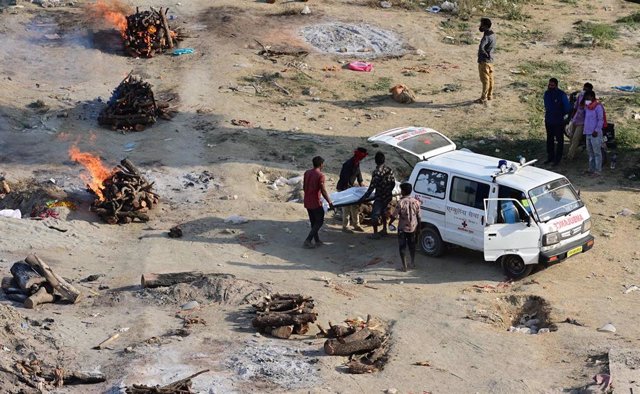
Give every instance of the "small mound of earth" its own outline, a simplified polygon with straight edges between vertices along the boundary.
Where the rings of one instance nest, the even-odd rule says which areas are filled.
[[[163,287],[152,289],[143,289],[137,294],[140,298],[153,300],[160,304],[182,304],[193,300],[203,303],[217,302],[221,304],[237,306],[239,305],[256,303],[265,296],[272,293],[272,289],[268,286],[263,284],[258,284],[242,279],[237,279],[234,275],[228,274],[210,274],[189,283],[182,283],[167,287]]]
[[[390,55],[400,55],[404,53],[406,49],[401,40],[392,32],[365,24],[326,23],[304,27],[301,32],[304,39],[313,46],[323,52],[335,54],[340,54],[352,56],[361,56],[372,57]]]
[[[227,361],[227,365],[235,370],[239,377],[244,380],[274,384],[286,390],[290,390],[314,387],[321,382],[317,373],[318,366],[314,365],[320,362],[318,358],[308,356],[309,348],[302,349],[297,345],[291,344],[287,346],[273,345],[266,343],[258,343],[250,341]]]
[[[551,322],[551,307],[545,299],[539,296],[533,295],[511,295],[499,298],[486,308],[474,308],[468,318],[490,324],[501,329],[507,329],[507,331],[534,334],[544,329],[542,332],[549,331],[557,331],[557,326]]]
[[[19,209],[23,215],[29,215],[38,213],[46,208],[46,202],[53,200],[64,200],[68,197],[66,192],[59,187],[49,182],[37,182],[32,179],[11,183],[11,192],[5,195],[4,198],[0,198],[0,209]]]

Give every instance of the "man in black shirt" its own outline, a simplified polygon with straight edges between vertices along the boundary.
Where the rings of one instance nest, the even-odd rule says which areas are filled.
[[[365,148],[358,147],[354,152],[354,156],[344,162],[340,173],[340,177],[337,186],[337,191],[344,191],[354,186],[357,180],[359,186],[364,186],[363,180],[359,164],[361,160],[365,158],[368,154]],[[364,232],[364,229],[360,226],[359,219],[359,204],[355,204],[353,205],[342,207],[342,232],[352,233],[354,231]],[[350,218],[354,230],[348,229]]]

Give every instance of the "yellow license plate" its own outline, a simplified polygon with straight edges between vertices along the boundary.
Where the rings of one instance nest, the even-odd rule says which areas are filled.
[[[583,248],[584,247],[581,246],[574,248],[568,251],[567,254],[567,258],[568,258],[574,255],[582,252]]]

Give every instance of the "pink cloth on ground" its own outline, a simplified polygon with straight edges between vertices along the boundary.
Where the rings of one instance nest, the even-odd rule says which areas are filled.
[[[370,72],[373,68],[373,65],[370,63],[359,61],[355,61],[348,64],[348,68],[351,70],[358,71]]]

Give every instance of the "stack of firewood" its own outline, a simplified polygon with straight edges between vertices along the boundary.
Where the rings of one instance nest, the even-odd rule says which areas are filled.
[[[350,373],[357,374],[376,372],[382,370],[388,359],[389,341],[389,335],[387,325],[369,316],[366,321],[359,319],[345,321],[348,325],[333,325],[329,322],[330,329],[326,330],[319,325],[320,335],[328,338],[324,345],[325,353],[329,355],[344,356],[349,356],[349,361],[346,365]]]
[[[152,57],[157,52],[163,52],[167,49],[173,48],[176,41],[182,40],[182,36],[178,30],[174,31],[170,29],[167,19],[168,8],[163,10],[162,6],[158,11],[152,8],[148,11],[140,11],[136,7],[136,13],[126,17],[127,23],[127,27],[123,34],[124,42],[126,48],[133,57]]]
[[[148,210],[153,208],[159,202],[159,196],[152,191],[154,183],[150,183],[145,179],[137,168],[127,159],[123,159],[120,164],[114,170],[110,177],[103,181],[103,199],[96,199],[92,205],[92,211],[96,212],[103,220],[110,224],[125,223],[129,223],[136,219],[142,222],[146,222],[150,219],[147,214]]]
[[[314,300],[310,297],[305,297],[299,294],[277,294],[265,297],[261,302],[253,305],[258,316],[253,319],[252,325],[262,333],[266,333],[278,338],[287,339],[293,334],[306,334],[309,328],[308,324],[316,321],[318,315],[314,311]]]
[[[115,89],[106,107],[101,112],[98,117],[99,124],[105,126],[110,126],[114,129],[140,131],[144,130],[147,126],[155,123],[158,117],[168,120],[171,120],[171,114],[168,109],[170,104],[163,102],[157,102],[154,96],[151,85],[141,79],[134,76],[130,73]]]
[[[75,303],[80,299],[81,293],[74,287],[61,277],[52,271],[50,267],[36,255],[29,255],[22,261],[14,263],[10,270],[12,277],[6,277],[2,279],[2,289],[8,299],[18,302],[22,302],[26,308],[33,309],[39,304],[50,303],[60,300],[65,300]]]

